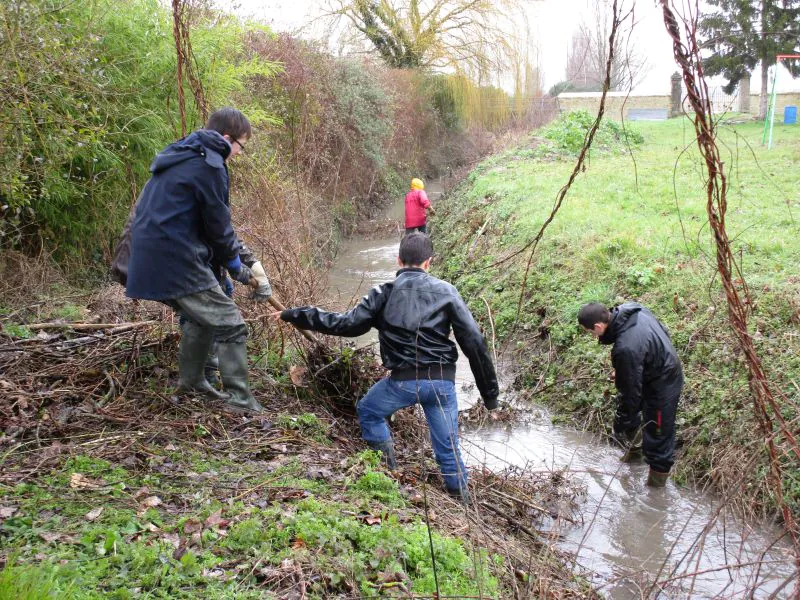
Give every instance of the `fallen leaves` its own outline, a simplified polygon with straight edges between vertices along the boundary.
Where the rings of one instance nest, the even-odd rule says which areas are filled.
[[[76,472],[72,473],[70,478],[69,487],[75,489],[88,489],[88,490],[104,488],[106,484],[102,479],[92,479],[81,473]]]
[[[329,481],[333,479],[333,473],[330,469],[323,467],[312,467],[307,470],[306,474],[309,479],[318,480]]]
[[[195,533],[201,532],[203,528],[203,524],[199,520],[193,519],[187,519],[184,523],[183,528],[184,534],[191,535]]]
[[[11,517],[15,515],[18,511],[18,507],[12,506],[0,506],[0,519],[6,519]]]
[[[91,522],[95,521],[102,513],[104,509],[103,505],[95,508],[90,511],[85,515],[85,519]]]
[[[225,529],[229,525],[230,521],[229,519],[223,519],[221,516],[221,509],[220,509],[213,513],[206,519],[204,523],[206,528]]]
[[[139,507],[137,513],[138,517],[144,515],[149,508],[153,508],[159,506],[163,503],[160,497],[153,495],[151,495],[139,500]],[[135,500],[141,498],[141,496],[149,493],[149,489],[145,487],[139,490],[134,496]]]
[[[302,366],[292,365],[289,370],[289,375],[292,382],[295,386],[300,387],[306,387],[305,377],[307,373],[308,369]]]

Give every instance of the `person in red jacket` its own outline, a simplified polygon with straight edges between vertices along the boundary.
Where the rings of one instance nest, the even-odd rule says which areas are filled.
[[[406,234],[412,233],[416,231],[423,233],[427,233],[426,229],[427,221],[427,212],[431,212],[432,216],[435,212],[424,190],[424,182],[417,178],[411,180],[411,190],[405,195],[405,224]]]

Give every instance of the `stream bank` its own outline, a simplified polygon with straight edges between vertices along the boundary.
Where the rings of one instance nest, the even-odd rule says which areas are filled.
[[[781,528],[763,520],[745,523],[722,508],[720,496],[670,481],[665,490],[645,487],[647,465],[619,463],[620,451],[608,445],[597,434],[553,424],[554,418],[546,408],[519,400],[525,395],[513,392],[513,361],[506,357],[499,366],[505,389],[504,399],[525,413],[525,423],[499,424],[484,418],[478,426],[470,419],[462,419],[462,449],[467,464],[474,469],[502,470],[512,468],[528,472],[574,480],[583,492],[577,519],[543,517],[537,527],[552,539],[556,547],[571,555],[577,572],[590,579],[598,591],[616,599],[631,599],[645,596],[714,598],[748,595],[755,597],[790,597],[791,587],[781,587],[794,573],[792,550]],[[388,236],[355,237],[344,244],[330,273],[331,291],[342,307],[351,305],[373,285],[393,279],[400,232],[390,232]],[[461,358],[457,371],[459,403],[465,410],[478,402],[467,361]],[[437,253],[449,236],[440,234],[442,223],[434,218],[432,235]],[[434,204],[441,200],[441,185],[428,183],[428,192]],[[402,217],[402,204],[388,208],[386,218],[389,222]],[[374,345],[376,337],[374,331],[356,340],[360,347]],[[455,228],[452,216],[444,222]],[[503,277],[488,276],[495,281],[503,281]]]
[[[472,478],[475,494],[496,510],[477,505],[467,510],[445,494],[424,439],[426,429],[414,412],[398,415],[398,450],[405,469],[389,475],[359,439],[357,423],[333,411],[330,398],[317,396],[296,376],[309,349],[289,331],[279,336],[272,321],[238,289],[234,295],[251,323],[250,372],[254,395],[266,410],[257,416],[230,415],[202,397],[176,396],[178,328],[174,314],[156,303],[131,304],[116,285],[85,295],[67,319],[14,328],[5,322],[0,347],[0,598],[94,599],[173,598],[244,599],[270,597],[285,599],[447,596],[497,598],[549,597],[589,600],[597,597],[585,580],[571,574],[566,555],[526,525],[531,501],[570,507],[573,491],[559,475],[527,474],[519,471],[478,473]],[[370,359],[363,372],[347,375],[368,378],[377,367]]]

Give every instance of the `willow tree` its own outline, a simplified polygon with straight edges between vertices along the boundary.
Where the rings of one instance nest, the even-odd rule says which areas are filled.
[[[442,68],[468,73],[474,78],[479,79],[488,73],[502,70],[505,60],[513,46],[512,35],[514,15],[520,16],[516,0],[331,0],[328,13],[333,19],[344,19],[368,41],[388,65],[398,68]]]

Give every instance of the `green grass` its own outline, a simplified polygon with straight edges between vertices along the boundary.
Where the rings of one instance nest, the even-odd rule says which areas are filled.
[[[532,153],[538,134],[519,147],[483,161],[443,203],[434,231],[439,263],[438,274],[457,285],[475,313],[489,326],[482,296],[489,302],[499,337],[522,340],[529,384],[545,374],[545,384],[561,381],[541,397],[561,411],[558,417],[602,429],[610,424],[611,404],[606,398],[613,387],[605,378],[610,366],[607,350],[579,331],[575,318],[580,305],[591,300],[612,304],[632,299],[650,307],[669,329],[686,368],[687,383],[679,415],[680,438],[684,445],[678,464],[679,476],[706,477],[712,468],[728,470],[727,476],[738,478],[733,448],[758,439],[747,389],[746,372],[738,359],[735,341],[729,329],[706,214],[704,166],[697,152],[691,122],[676,118],[667,122],[635,124],[645,141],[627,152],[593,152],[538,248],[531,267],[519,322],[515,325],[527,251],[519,260],[491,268],[485,268],[533,238],[552,209],[558,190],[566,183],[574,166],[574,156]],[[776,125],[773,149],[761,148],[761,123],[720,126],[719,140],[729,185],[727,227],[753,298],[752,332],[773,382],[790,397],[797,397],[792,381],[800,381],[800,345],[794,332],[800,282],[795,265],[800,264],[800,171],[795,164],[800,146],[800,127]],[[796,510],[800,507],[800,481],[788,460],[785,489]],[[757,502],[773,502],[763,482],[754,471],[749,489]],[[476,241],[477,230],[488,220],[485,235]],[[548,358],[551,344],[556,358]]]
[[[0,506],[17,508],[15,514],[0,520],[0,546],[7,565],[0,572],[0,600],[169,598],[252,599],[293,588],[292,568],[305,574],[307,598],[323,598],[342,595],[380,596],[405,586],[417,593],[435,593],[427,528],[419,515],[409,510],[396,482],[381,471],[379,454],[369,450],[350,457],[321,480],[308,478],[308,459],[301,453],[279,461],[275,467],[227,453],[205,452],[176,440],[177,449],[166,451],[156,444],[147,447],[147,466],[130,469],[85,454],[66,457],[58,467],[16,486],[0,486]],[[498,597],[501,589],[494,573],[503,568],[499,559],[456,538],[433,532],[432,537],[441,593]],[[310,428],[297,430],[299,435],[317,435],[317,418],[307,414],[297,417]],[[144,497],[158,497],[160,502],[145,508]],[[76,473],[89,487],[73,486]],[[98,516],[88,517],[98,506],[104,508]],[[301,448],[311,447],[300,437]]]

